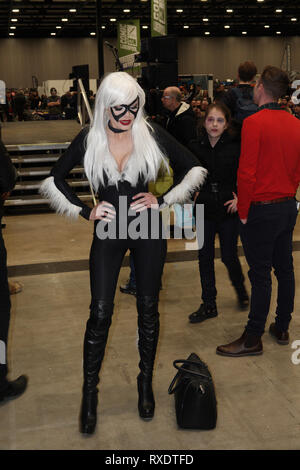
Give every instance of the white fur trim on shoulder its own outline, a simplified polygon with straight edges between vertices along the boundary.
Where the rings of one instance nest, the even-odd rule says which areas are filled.
[[[169,192],[163,198],[165,202],[169,205],[176,203],[183,203],[187,201],[190,197],[203,183],[205,179],[207,174],[207,170],[200,166],[195,166],[187,173],[181,182],[177,185]]]
[[[44,196],[45,198],[49,199],[50,205],[58,214],[65,215],[72,218],[78,218],[80,212],[82,208],[71,203],[64,195],[56,186],[54,182],[54,177],[50,176],[43,181],[41,185],[39,190],[40,194]]]

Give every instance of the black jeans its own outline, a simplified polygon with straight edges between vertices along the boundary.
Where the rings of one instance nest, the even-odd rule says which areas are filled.
[[[215,303],[217,292],[215,278],[214,260],[215,258],[215,237],[217,233],[219,234],[221,254],[221,258],[226,267],[233,286],[237,289],[244,285],[244,278],[237,252],[237,247],[239,220],[237,215],[227,218],[221,221],[204,220],[204,245],[198,252],[199,266],[202,291],[202,298],[203,302],[211,305]]]
[[[279,330],[286,331],[289,325],[294,307],[295,285],[292,251],[292,238],[297,216],[296,200],[291,200],[286,202],[264,205],[254,205],[250,207],[247,223],[244,226],[241,222],[240,234],[246,258],[250,269],[248,275],[252,286],[250,309],[246,330],[250,333],[260,336],[264,333],[265,324],[269,311],[272,287],[271,272],[273,266],[278,283],[276,318],[276,324]]]
[[[5,381],[7,373],[7,345],[8,333],[10,317],[10,310],[11,306],[7,272],[7,257],[6,250],[2,234],[1,223],[1,217],[0,220],[0,390]]]

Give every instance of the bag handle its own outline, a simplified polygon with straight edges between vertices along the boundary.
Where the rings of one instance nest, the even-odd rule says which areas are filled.
[[[193,365],[198,366],[204,364],[195,361],[189,360],[182,360],[178,359],[173,362],[173,366],[180,372],[180,371],[188,373],[192,375],[203,377],[208,379],[211,380],[211,378],[208,374],[204,374],[193,370],[185,369],[184,367],[180,367],[179,368],[178,363],[181,363],[185,365]],[[205,364],[204,366],[207,368],[207,367]]]
[[[178,378],[180,374],[179,372],[178,372],[173,379],[168,389],[168,394],[173,394],[176,390],[178,387],[178,386],[173,389],[173,387]]]
[[[180,363],[199,366],[199,362],[188,360],[179,360],[174,360],[173,364],[176,369],[178,369],[178,372],[173,379],[170,385],[168,390],[168,394],[173,394],[177,389],[179,385],[177,387],[173,388],[174,385],[179,377],[181,372],[185,372],[195,376],[198,376],[206,379],[211,380],[211,377],[205,374],[202,374],[198,372],[189,370],[182,367],[180,367],[176,364]]]

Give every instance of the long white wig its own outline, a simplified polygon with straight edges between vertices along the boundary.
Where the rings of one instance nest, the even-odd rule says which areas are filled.
[[[109,150],[107,135],[107,125],[109,120],[109,116],[108,112],[109,108],[123,104],[129,105],[139,96],[139,109],[132,126],[133,149],[133,153],[130,157],[123,172],[123,177],[134,186],[136,185],[139,175],[143,176],[145,182],[155,180],[159,169],[162,165],[167,172],[168,166],[167,159],[151,134],[151,125],[146,121],[144,113],[145,93],[134,78],[125,72],[115,72],[107,75],[103,80],[98,90],[96,97],[94,111],[94,118],[87,137],[87,146],[84,161],[84,166],[87,177],[95,190],[99,188],[99,183],[104,183],[103,174],[104,169],[109,179],[109,184],[117,184],[120,177],[117,164]]]

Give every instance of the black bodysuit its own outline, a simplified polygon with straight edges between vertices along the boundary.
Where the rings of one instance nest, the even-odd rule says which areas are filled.
[[[97,235],[97,225],[103,221],[96,220],[94,226],[94,235],[90,253],[90,270],[91,292],[92,299],[113,301],[119,273],[125,253],[129,249],[133,255],[136,272],[138,296],[158,296],[161,276],[166,253],[166,241],[161,235],[154,239],[150,237],[146,239],[115,238],[100,239]],[[168,158],[174,174],[174,184],[165,194],[158,199],[159,204],[163,203],[172,204],[176,202],[181,202],[201,184],[206,173],[192,153],[180,144],[162,128],[156,125],[152,125],[155,139]],[[66,205],[71,204],[72,208],[76,207],[81,215],[88,220],[92,209],[81,201],[65,181],[70,171],[77,165],[82,164],[85,152],[85,138],[88,132],[87,128],[81,131],[73,141],[67,150],[54,166],[49,179],[53,177],[55,187],[66,199]],[[106,201],[112,204],[116,211],[116,221],[118,221],[119,209],[119,196],[127,196],[127,208],[133,202],[131,197],[141,192],[148,192],[148,185],[140,174],[136,186],[132,186],[121,173],[117,185],[109,185],[107,176],[104,172],[104,180],[108,184],[100,185],[97,192],[99,201]],[[135,219],[140,213],[128,217],[128,223]],[[151,211],[154,209],[147,209],[147,213],[150,227]]]

